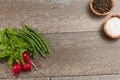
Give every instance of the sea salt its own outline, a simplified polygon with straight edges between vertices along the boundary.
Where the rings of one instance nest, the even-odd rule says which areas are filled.
[[[116,17],[113,17],[109,19],[106,24],[106,28],[107,32],[113,36],[119,36],[120,34],[120,18]]]

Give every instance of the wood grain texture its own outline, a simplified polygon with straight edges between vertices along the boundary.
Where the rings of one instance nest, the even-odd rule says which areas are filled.
[[[99,17],[95,15],[90,11],[89,6],[89,0],[0,0],[0,28],[7,26],[13,26],[19,28],[21,22],[24,22],[30,25],[40,32],[43,33],[54,33],[69,32],[73,32],[90,31],[98,31],[100,30],[105,19],[112,14],[120,13],[120,4],[119,0],[115,0],[115,7],[113,11],[110,15],[103,17]]]
[[[49,76],[48,78],[46,77],[47,78],[41,77],[39,78],[25,78],[21,79],[23,78],[19,79],[0,79],[1,80],[50,80]]]
[[[72,77],[54,77],[50,80],[119,80],[120,79],[120,75],[101,75],[97,76],[86,76]]]

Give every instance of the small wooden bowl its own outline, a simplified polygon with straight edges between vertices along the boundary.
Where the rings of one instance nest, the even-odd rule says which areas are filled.
[[[106,20],[105,19],[104,26],[104,31],[108,37],[109,36],[111,38],[116,39],[120,38],[120,34],[119,36],[114,36],[109,33],[106,28],[106,24],[109,19],[113,17],[117,17],[120,18],[120,14],[116,14],[111,16]]]
[[[99,16],[104,16],[108,14],[113,10],[114,4],[114,0],[111,0],[112,6],[112,8],[107,12],[102,14],[98,12],[93,9],[93,5],[92,5],[94,0],[90,0],[90,8],[92,11],[94,13]]]

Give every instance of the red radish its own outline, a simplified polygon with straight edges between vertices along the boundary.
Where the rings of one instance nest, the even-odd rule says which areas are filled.
[[[22,55],[23,58],[26,63],[29,62],[30,64],[30,61],[29,54],[26,50]]]
[[[23,65],[23,70],[26,71],[31,71],[31,64],[29,63],[27,63]]]
[[[29,57],[27,57],[24,61],[27,63],[31,63],[31,61]]]
[[[22,55],[23,59],[25,59],[29,57],[29,54],[26,50]]]
[[[31,68],[31,64],[36,68],[34,69],[38,70],[36,66],[31,60],[28,54],[29,54],[26,50],[22,55],[23,58],[25,62],[26,63],[23,67],[23,70],[28,70],[26,69],[26,65],[28,66],[29,64]],[[28,69],[31,70],[31,69],[32,68]]]
[[[22,69],[22,65],[21,64],[15,63],[12,68],[14,75],[13,73],[14,76],[19,73]]]

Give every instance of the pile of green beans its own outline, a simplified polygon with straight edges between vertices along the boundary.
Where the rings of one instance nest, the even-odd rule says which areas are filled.
[[[20,36],[25,39],[28,43],[33,49],[32,55],[31,55],[34,59],[34,56],[36,52],[37,51],[42,57],[46,58],[46,54],[49,53],[50,53],[50,48],[49,48],[47,43],[43,37],[36,31],[27,25],[23,24],[21,25],[23,29],[22,30],[22,34]]]

